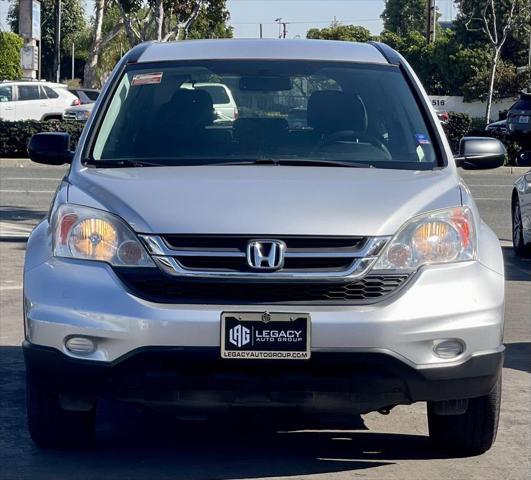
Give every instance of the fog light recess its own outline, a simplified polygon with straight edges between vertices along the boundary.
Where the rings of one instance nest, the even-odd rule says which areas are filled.
[[[438,357],[442,359],[452,359],[457,357],[462,354],[465,350],[465,346],[463,342],[459,340],[441,340],[434,343],[434,354]]]
[[[67,339],[65,343],[65,346],[68,351],[74,354],[82,355],[86,355],[92,353],[96,350],[96,344],[92,339],[85,337],[74,336]]]

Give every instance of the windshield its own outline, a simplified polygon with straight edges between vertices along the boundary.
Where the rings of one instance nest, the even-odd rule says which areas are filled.
[[[99,161],[146,161],[166,165],[186,165],[263,160],[294,163],[298,160],[334,161],[376,167],[407,169],[431,169],[437,165],[431,137],[412,92],[398,67],[393,66],[315,61],[216,60],[136,65],[128,68],[116,89],[107,109],[92,150],[92,161],[96,166]],[[221,95],[228,98],[228,91],[234,100],[234,111],[229,114],[217,110]]]

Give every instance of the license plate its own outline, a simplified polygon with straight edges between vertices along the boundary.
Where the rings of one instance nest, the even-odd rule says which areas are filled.
[[[221,316],[221,357],[228,359],[257,359],[280,360],[304,360],[310,358],[310,349],[311,345],[310,336],[311,325],[309,314],[292,313],[246,312],[224,312]]]
[[[529,118],[531,117],[527,116],[520,116],[519,119],[519,123],[527,123],[525,124],[529,123]]]

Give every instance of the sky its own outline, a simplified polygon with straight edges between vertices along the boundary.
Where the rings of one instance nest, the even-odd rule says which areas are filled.
[[[305,37],[308,29],[313,28],[323,28],[329,25],[335,18],[342,23],[361,25],[367,28],[374,34],[379,34],[382,29],[382,22],[380,16],[384,8],[385,0],[227,0],[227,4],[231,17],[230,23],[234,28],[234,36],[241,38],[255,38],[259,36],[259,24],[263,22],[263,35],[267,38],[274,38],[279,36],[279,28],[275,20],[282,17],[282,21],[289,22],[288,29],[288,38]],[[452,0],[436,0],[438,7],[442,14],[442,20],[452,19],[456,12]],[[0,30],[7,30],[6,16],[9,4],[7,0],[0,0]],[[91,16],[94,6],[93,0],[81,0],[85,5],[87,17]]]

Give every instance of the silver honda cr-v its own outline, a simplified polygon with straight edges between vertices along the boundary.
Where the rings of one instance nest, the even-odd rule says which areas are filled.
[[[93,434],[97,399],[108,396],[141,405],[216,413],[254,407],[312,414],[355,415],[425,400],[428,405],[429,432],[436,446],[474,454],[487,450],[495,440],[500,406],[504,294],[503,259],[498,239],[481,219],[476,205],[456,168],[493,168],[503,163],[505,150],[496,139],[464,138],[455,158],[420,82],[401,56],[385,45],[300,40],[219,40],[142,44],[125,55],[109,78],[73,154],[67,133],[35,134],[28,147],[31,159],[44,164],[72,163],[58,189],[48,216],[34,230],[28,242],[24,274],[25,355],[27,374],[29,431],[38,446],[82,445]],[[217,119],[213,105],[221,101],[193,84],[225,84],[236,101],[239,116],[227,123]]]

